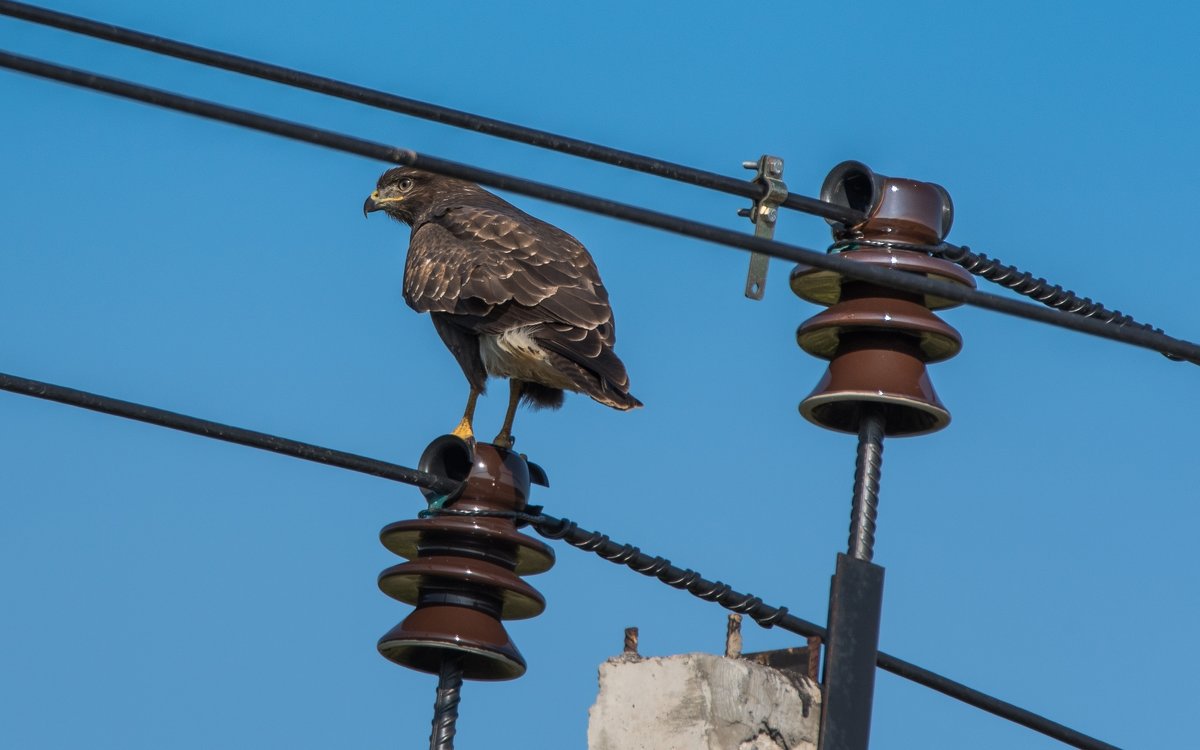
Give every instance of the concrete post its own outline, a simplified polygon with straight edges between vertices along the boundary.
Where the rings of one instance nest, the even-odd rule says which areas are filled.
[[[807,677],[740,659],[696,653],[657,658],[642,658],[632,655],[617,656],[600,665],[598,699],[589,712],[588,750],[815,750],[818,738],[821,696],[818,686]]]

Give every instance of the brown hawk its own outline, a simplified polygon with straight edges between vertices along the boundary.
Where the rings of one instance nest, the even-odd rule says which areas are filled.
[[[401,166],[385,172],[364,204],[364,214],[379,210],[412,227],[402,288],[405,300],[416,312],[429,312],[436,330],[459,364],[471,388],[464,415],[453,434],[474,440],[472,422],[477,396],[485,391],[488,375],[510,379],[510,399],[504,423],[494,443],[511,449],[513,416],[520,400],[538,407],[559,408],[566,390],[583,393],[603,404],[624,411],[643,405],[630,394],[626,368],[614,352],[615,326],[606,291],[588,250],[571,235],[526,213],[473,183]]]

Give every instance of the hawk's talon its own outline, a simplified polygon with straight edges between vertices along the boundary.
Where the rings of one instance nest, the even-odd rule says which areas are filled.
[[[493,440],[493,444],[507,450],[511,450],[515,443],[515,438],[511,434],[501,433]]]
[[[471,444],[474,444],[475,438],[470,420],[464,417],[457,426],[451,433],[453,435]]]

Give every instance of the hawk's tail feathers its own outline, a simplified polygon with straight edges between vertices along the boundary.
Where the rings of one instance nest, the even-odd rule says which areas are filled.
[[[548,408],[553,410],[561,407],[564,402],[564,390],[529,381],[522,381],[521,401],[534,409]]]
[[[629,393],[625,392],[617,391],[611,388],[605,388],[602,394],[599,395],[591,393],[587,394],[597,401],[603,404],[622,411],[626,411],[644,406],[641,401]]]
[[[643,406],[642,402],[627,392],[618,389],[606,381],[588,377],[586,381],[578,383],[578,390],[600,403],[622,411],[626,411]],[[558,409],[564,404],[564,390],[528,381],[522,381],[521,402],[534,409]]]

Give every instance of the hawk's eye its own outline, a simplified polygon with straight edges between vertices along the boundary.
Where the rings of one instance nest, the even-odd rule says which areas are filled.
[[[413,180],[410,178],[405,178],[399,182],[398,187],[401,192],[407,192],[411,190],[414,184]]]

